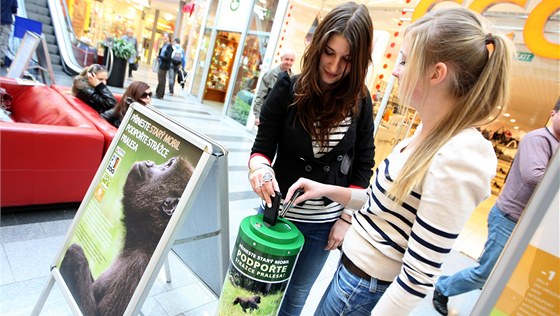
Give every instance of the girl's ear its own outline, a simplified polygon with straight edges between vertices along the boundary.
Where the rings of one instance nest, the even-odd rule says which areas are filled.
[[[443,62],[439,62],[434,65],[431,78],[430,77],[430,82],[432,85],[436,85],[440,83],[446,79],[448,71],[447,65]]]

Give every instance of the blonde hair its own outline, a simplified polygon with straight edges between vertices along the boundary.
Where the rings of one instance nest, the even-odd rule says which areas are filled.
[[[399,83],[399,98],[406,104],[410,104],[414,89],[428,74],[428,69],[439,62],[446,64],[452,80],[448,92],[454,100],[453,108],[441,119],[408,159],[389,191],[389,195],[401,203],[423,179],[428,170],[433,158],[439,149],[455,135],[466,128],[488,124],[498,118],[508,105],[511,66],[515,49],[512,42],[504,35],[491,33],[487,22],[480,16],[465,8],[453,8],[434,12],[423,17],[407,27],[404,37],[409,49],[405,72]]]

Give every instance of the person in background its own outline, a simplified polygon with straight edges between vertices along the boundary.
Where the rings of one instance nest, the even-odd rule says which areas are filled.
[[[151,101],[152,93],[150,86],[146,83],[141,81],[133,81],[128,87],[124,93],[122,97],[115,107],[102,113],[101,116],[115,127],[119,127],[123,118],[132,102],[137,102],[143,105],[151,105]]]
[[[255,193],[269,206],[276,190],[285,195],[290,185],[301,177],[308,177],[317,181],[340,186],[366,188],[373,174],[374,158],[372,99],[365,85],[365,77],[370,63],[373,44],[373,24],[366,5],[346,2],[337,6],[327,14],[318,27],[303,56],[301,75],[290,78],[287,72],[281,72],[276,83],[264,102],[260,116],[260,123],[249,161],[249,181]],[[337,249],[350,225],[350,217],[340,204],[319,196],[289,210],[285,217],[294,223],[305,237],[305,243],[300,253],[279,311],[279,315],[299,315],[306,301],[309,292],[329,255],[330,251]]]
[[[261,108],[265,98],[271,90],[275,83],[277,79],[280,72],[287,72],[290,78],[292,74],[291,68],[295,60],[295,51],[291,49],[286,49],[281,52],[280,58],[280,64],[276,67],[271,69],[264,74],[261,80],[261,83],[258,90],[254,100],[253,107],[253,112],[255,116],[255,124],[257,127],[260,123],[260,114]]]
[[[178,71],[184,67],[185,60],[184,59],[184,53],[183,49],[180,45],[180,38],[175,38],[172,46],[171,63],[168,74],[169,86],[169,90],[171,95],[175,94],[174,93],[174,87]]]
[[[319,183],[302,177],[289,189],[286,199],[290,198],[296,189],[301,188],[305,191],[294,203],[322,197],[335,201],[351,209],[359,209],[352,215],[352,225],[344,237],[341,261],[330,284],[318,305],[315,315],[408,315],[433,287],[441,271],[441,266],[472,211],[489,196],[497,162],[492,145],[476,128],[487,124],[500,117],[508,100],[511,71],[515,49],[513,43],[504,35],[491,33],[485,21],[481,16],[465,8],[432,11],[406,27],[400,53],[402,58],[393,71],[399,82],[399,100],[415,109],[423,122],[412,136],[401,141],[377,168],[368,190],[348,188]]]
[[[84,68],[82,72],[73,79],[72,94],[74,95],[97,111],[98,113],[102,113],[114,107],[117,102],[115,98],[107,86],[108,73],[104,66],[98,64],[94,64]]]
[[[2,0],[1,3],[0,34],[0,67],[5,67],[5,58],[8,48],[8,44],[10,35],[12,31],[13,15],[17,14],[18,5],[16,0]]]
[[[158,56],[159,67],[158,68],[158,84],[156,88],[156,97],[161,100],[164,97],[166,82],[167,73],[171,66],[172,44],[172,38],[169,33],[165,33],[163,37],[163,44],[159,51]]]
[[[134,54],[129,58],[128,63],[128,77],[132,79],[132,74],[133,68],[135,65],[136,58],[138,55],[138,43],[136,38],[134,37],[133,32],[131,29],[127,29],[125,35],[121,38],[125,41],[130,44],[134,47]]]
[[[513,231],[537,185],[543,177],[552,156],[559,146],[560,132],[560,98],[551,112],[551,119],[552,123],[550,127],[544,127],[530,132],[524,136],[520,143],[502,191],[488,215],[488,237],[482,254],[478,261],[478,265],[464,269],[450,276],[441,276],[436,283],[432,302],[435,309],[442,315],[448,315],[448,297],[454,296],[475,290],[483,287]]]

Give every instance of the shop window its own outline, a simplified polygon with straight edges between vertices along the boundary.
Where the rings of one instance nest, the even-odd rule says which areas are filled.
[[[268,36],[248,35],[245,42],[242,55],[241,62],[238,69],[237,77],[229,106],[227,111],[227,115],[236,121],[244,125],[246,124],[250,113],[252,102],[254,98],[256,86],[259,78],[262,61],[262,56],[264,55],[268,42]]]
[[[210,63],[206,84],[204,99],[224,103],[226,92],[232,72],[234,60],[238,45],[240,34],[231,32],[218,32],[216,41]]]

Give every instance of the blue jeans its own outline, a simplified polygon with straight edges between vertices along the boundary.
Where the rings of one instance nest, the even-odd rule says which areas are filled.
[[[353,315],[360,315],[369,316],[374,307],[387,289],[389,285],[377,283],[377,279],[373,278],[369,280],[363,279],[352,274],[340,263],[339,266],[329,286],[323,296],[315,312],[315,316]]]
[[[168,77],[169,91],[172,95],[174,92],[174,87],[176,78],[177,70],[173,64],[170,67],[169,71],[168,69]]]
[[[312,286],[320,273],[329,255],[330,251],[324,249],[327,243],[329,235],[333,222],[327,223],[313,223],[293,222],[305,237],[305,243],[299,255],[297,262],[290,280],[278,315],[280,316],[291,315],[300,315]]]
[[[441,276],[436,284],[436,289],[446,296],[453,296],[471,291],[476,289],[480,289],[485,283],[508,240],[516,224],[513,220],[507,218],[505,214],[501,212],[495,204],[488,215],[488,238],[485,244],[482,255],[479,259],[479,265],[462,270],[450,276]]]

